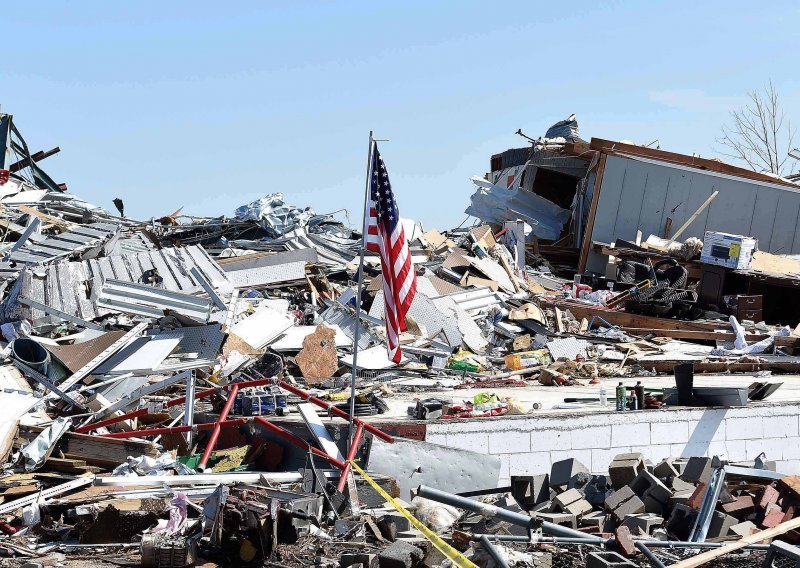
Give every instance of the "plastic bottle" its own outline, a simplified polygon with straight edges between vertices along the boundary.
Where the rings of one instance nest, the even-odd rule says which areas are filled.
[[[642,381],[637,381],[635,388],[635,392],[637,400],[637,405],[639,410],[643,410],[645,407],[645,398],[644,387],[641,382]]]
[[[626,390],[622,382],[620,382],[616,388],[616,411],[625,411],[627,404],[627,395]]]
[[[599,396],[600,406],[604,408],[608,407],[607,391],[603,382],[601,382],[599,392]]]
[[[636,396],[635,389],[631,390],[630,394],[631,406],[631,410],[638,410],[638,400]]]

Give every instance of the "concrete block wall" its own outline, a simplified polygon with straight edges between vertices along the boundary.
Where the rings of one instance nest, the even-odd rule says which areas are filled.
[[[552,462],[571,457],[578,459],[594,473],[605,473],[613,457],[619,453],[640,452],[655,463],[669,456],[704,456],[723,455],[734,461],[753,459],[764,451],[767,459],[776,461],[778,471],[789,474],[800,474],[800,402],[770,404],[762,403],[740,408],[713,408],[648,410],[636,412],[589,412],[573,414],[553,413],[485,419],[443,421],[427,423],[425,441],[450,447],[497,455],[501,458],[501,485],[507,484],[510,475],[549,473]]]

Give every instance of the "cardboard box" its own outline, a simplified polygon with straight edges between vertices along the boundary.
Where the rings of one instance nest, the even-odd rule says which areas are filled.
[[[723,266],[734,269],[747,269],[751,266],[753,254],[757,249],[757,239],[750,237],[719,232],[707,231],[704,238],[700,261],[704,263]]]

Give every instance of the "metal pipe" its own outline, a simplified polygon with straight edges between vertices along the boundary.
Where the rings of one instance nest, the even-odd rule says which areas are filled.
[[[497,566],[500,568],[509,568],[508,564],[500,553],[489,540],[486,535],[483,535],[480,540],[483,547],[492,558]]]
[[[647,546],[640,541],[636,541],[634,544],[647,558],[652,566],[656,568],[666,568],[664,564],[655,555]]]
[[[351,463],[355,456],[359,444],[363,435],[364,427],[362,423],[359,423],[353,436],[346,458],[344,468],[337,486],[337,490],[341,493],[343,492],[352,468]]]
[[[499,535],[487,534],[486,536],[492,540],[503,542],[522,542],[531,543],[554,544],[601,545],[610,546],[614,546],[616,542],[615,539],[609,539],[602,542],[598,543],[590,537],[588,538],[542,537],[532,539],[528,536],[508,535]],[[699,543],[684,541],[666,541],[652,539],[648,540],[636,540],[650,548],[676,548],[711,549],[720,547],[730,543],[719,543],[707,542]],[[748,550],[768,550],[770,545],[753,544],[744,548]],[[472,534],[470,540],[479,540],[484,534]]]
[[[482,503],[429,487],[422,485],[417,488],[417,495],[426,498],[487,516],[496,518],[518,526],[533,528],[541,526],[542,531],[558,536],[586,539],[593,543],[598,544],[604,543],[605,539],[591,536],[581,532],[546,521],[541,521],[528,515],[514,512],[491,505]]]
[[[194,412],[196,385],[196,378],[194,372],[189,378],[186,383],[185,409],[183,419],[183,424],[190,426],[194,426]],[[191,453],[194,439],[192,429],[187,431],[185,439],[190,454]]]
[[[362,212],[362,234],[357,277],[356,304],[356,321],[353,340],[353,360],[351,376],[351,394],[349,404],[349,424],[348,439],[350,446],[354,445],[354,426],[358,345],[360,338],[361,292],[362,294],[364,267],[364,259],[368,229],[368,221],[367,208],[369,200],[372,172],[372,164],[374,147],[373,136],[373,131],[370,131],[367,165],[365,184],[364,202]]]
[[[201,469],[205,469],[206,466],[211,454],[215,447],[221,431],[221,423],[225,421],[232,407],[239,390],[238,384],[234,384],[230,391],[228,398],[221,412],[213,430],[210,438],[207,444],[198,466]]]
[[[261,416],[257,416],[253,419],[260,424],[291,443],[326,460],[341,470],[344,470],[345,464],[339,460],[333,457],[313,446],[306,441],[286,430],[268,421]]]
[[[249,418],[239,418],[237,419],[227,420],[220,423],[207,423],[191,425],[172,426],[133,431],[117,432],[100,435],[101,437],[119,439],[131,438],[169,434],[188,432],[192,429],[202,430],[213,429],[218,424],[222,427],[230,427],[242,425],[249,422]]]

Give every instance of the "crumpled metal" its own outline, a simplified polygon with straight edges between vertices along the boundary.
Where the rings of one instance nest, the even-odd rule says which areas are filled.
[[[59,417],[53,421],[51,425],[40,433],[34,440],[20,451],[25,460],[25,470],[28,472],[36,470],[43,465],[52,452],[56,444],[65,433],[69,430],[72,425],[72,420],[67,417]]]
[[[305,227],[316,213],[309,207],[302,209],[285,203],[282,193],[278,192],[264,197],[245,205],[238,207],[233,214],[239,221],[256,221],[271,237],[278,237],[298,227]]]

